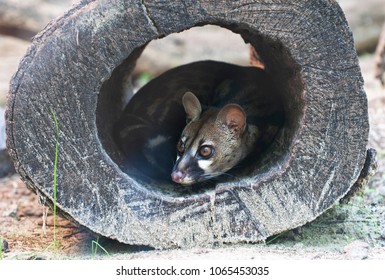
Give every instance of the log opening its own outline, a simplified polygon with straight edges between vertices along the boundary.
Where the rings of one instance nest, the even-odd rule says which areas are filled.
[[[130,178],[137,181],[148,190],[175,197],[198,194],[213,190],[217,186],[249,186],[251,177],[254,183],[272,176],[279,175],[289,164],[289,155],[294,153],[295,140],[300,128],[305,108],[305,100],[303,94],[303,84],[301,76],[301,69],[291,56],[289,51],[278,41],[262,35],[256,31],[240,25],[232,25],[222,26],[241,36],[246,43],[250,43],[256,51],[265,65],[265,69],[272,78],[280,94],[278,102],[283,104],[285,115],[285,121],[278,134],[270,145],[260,156],[247,160],[247,164],[243,164],[230,176],[217,182],[198,184],[191,189],[187,189],[164,178],[170,175],[171,171],[160,178],[150,178],[146,176],[138,169],[131,170],[124,165],[126,155],[120,150],[114,138],[114,125],[117,121],[126,103],[133,95],[131,76],[137,61],[147,44],[137,49],[120,65],[113,71],[111,77],[103,85],[100,92],[96,114],[97,126],[100,140],[107,153],[111,158]]]

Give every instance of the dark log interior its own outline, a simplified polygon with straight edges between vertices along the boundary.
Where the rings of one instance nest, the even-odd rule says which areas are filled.
[[[279,90],[281,99],[276,102],[282,102],[285,110],[285,124],[270,147],[260,156],[252,158],[238,168],[231,177],[227,177],[219,181],[219,184],[225,182],[227,186],[243,185],[250,178],[257,180],[263,180],[268,176],[275,176],[288,166],[290,160],[288,156],[292,151],[293,145],[300,126],[306,105],[303,93],[303,83],[301,77],[301,69],[291,56],[289,50],[285,49],[279,41],[275,41],[245,27],[233,25],[223,27],[240,34],[246,43],[251,43],[264,63],[266,71],[271,75]],[[184,196],[188,193],[193,194],[214,189],[218,182],[200,184],[195,185],[191,190],[171,182],[152,178],[140,179],[144,177],[139,170],[129,170],[123,166],[124,156],[116,145],[112,135],[113,125],[119,117],[119,114],[129,98],[133,94],[128,81],[135,66],[136,61],[145,47],[145,45],[131,54],[126,60],[113,71],[111,78],[104,83],[101,89],[96,116],[99,135],[101,141],[110,157],[121,167],[123,171],[137,180],[150,191],[160,191],[172,196]]]

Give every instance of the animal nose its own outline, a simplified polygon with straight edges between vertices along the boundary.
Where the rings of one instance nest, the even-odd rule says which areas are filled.
[[[177,183],[181,183],[186,176],[186,173],[180,170],[174,170],[171,175],[172,180]]]

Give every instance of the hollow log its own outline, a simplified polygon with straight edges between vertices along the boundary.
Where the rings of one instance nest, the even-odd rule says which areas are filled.
[[[235,1],[204,0],[152,1],[127,0],[99,1],[85,0],[74,6],[35,37],[11,82],[6,119],[7,125],[7,145],[17,171],[32,189],[52,204],[54,195],[53,182],[56,136],[56,128],[52,113],[56,115],[59,127],[56,206],[67,216],[97,233],[130,244],[140,244],[159,248],[209,246],[213,244],[262,241],[270,236],[302,225],[316,218],[347,194],[357,180],[365,163],[368,132],[367,100],[351,33],[343,13],[336,2],[326,0],[308,1],[302,0],[290,2],[277,0],[269,1],[253,0],[245,4]],[[140,180],[121,169],[122,154],[113,139],[112,130],[124,107],[124,100],[131,96],[128,82],[136,61],[149,41],[205,24],[214,24],[237,33],[256,50],[267,71],[283,94],[285,122],[271,147],[269,154],[262,159],[263,165],[252,163],[243,170],[243,175],[207,188],[189,188],[154,179]]]

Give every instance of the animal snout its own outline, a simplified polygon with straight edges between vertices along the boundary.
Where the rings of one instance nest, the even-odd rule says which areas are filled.
[[[182,183],[184,179],[186,176],[186,172],[185,172],[181,170],[175,170],[171,173],[171,177],[174,182],[178,183]]]

